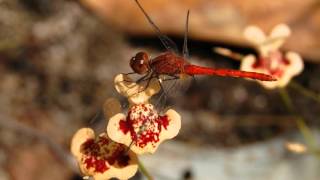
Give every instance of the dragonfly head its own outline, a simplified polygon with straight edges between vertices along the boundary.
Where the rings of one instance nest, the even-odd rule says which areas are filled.
[[[147,53],[145,52],[138,52],[135,56],[131,58],[130,63],[130,65],[134,72],[138,74],[145,74],[150,71],[149,61],[149,57]]]

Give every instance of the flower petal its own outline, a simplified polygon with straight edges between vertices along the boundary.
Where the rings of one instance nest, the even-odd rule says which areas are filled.
[[[160,91],[160,85],[157,79],[154,78],[150,80],[146,80],[142,82],[139,84],[136,83],[131,79],[127,76],[123,74],[120,74],[116,76],[114,81],[116,90],[122,95],[127,97],[129,102],[133,104],[140,104],[148,102],[149,99],[154,95]]]
[[[278,78],[278,80],[276,84],[271,88],[282,88],[286,86],[287,86],[291,79],[292,79],[293,75],[288,73],[289,72],[285,72],[281,78]]]
[[[166,130],[162,134],[161,132],[160,141],[162,140],[163,141],[167,139],[171,139],[178,135],[179,132],[181,127],[181,117],[175,110],[171,109],[170,109],[165,113],[168,117],[169,120],[170,118],[169,124]]]
[[[95,137],[95,135],[94,131],[90,128],[82,128],[78,130],[74,135],[71,142],[71,153],[75,156],[77,157],[82,154],[81,153],[80,151],[81,147],[82,144],[89,139],[91,139]]]
[[[125,134],[120,131],[120,121],[126,119],[126,117],[124,114],[120,113],[119,113],[110,118],[108,123],[107,128],[106,130],[109,137],[114,141],[125,145],[128,146],[131,144],[132,140],[129,132]]]
[[[249,71],[256,72],[256,71],[253,67],[254,64],[256,60],[256,57],[253,55],[252,54],[245,56],[241,61],[240,70],[245,71]]]
[[[251,26],[246,27],[244,31],[244,36],[246,39],[257,47],[258,47],[263,43],[264,43],[266,39],[266,35],[265,34],[259,27],[251,25]]]
[[[288,66],[290,73],[291,74],[296,75],[301,73],[302,72],[304,68],[304,64],[302,59],[300,55],[297,53],[293,52],[289,51],[291,52],[287,52],[285,56],[286,56],[286,58],[290,63],[289,68]]]
[[[108,179],[115,178],[122,180],[124,179],[128,179],[135,175],[138,169],[138,159],[136,155],[133,151],[129,150],[128,155],[129,153],[130,160],[129,165],[125,166],[126,167],[111,166],[109,170],[107,172],[109,173],[103,174],[95,174],[94,176],[95,180],[104,180]]]
[[[288,36],[290,36],[291,32],[290,28],[285,24],[280,24],[276,26],[275,26],[269,36],[270,37],[266,37],[263,31],[259,28],[255,26],[251,26],[247,27],[244,31],[244,34],[245,38],[255,45],[260,54],[260,56],[266,57],[271,53],[278,50],[283,44]]]
[[[264,88],[269,89],[273,89],[281,87],[283,87],[283,85],[287,83],[285,80],[285,78],[281,78],[277,79],[277,81],[267,82],[268,81],[260,82],[259,82]]]
[[[281,38],[285,39],[291,35],[291,31],[288,25],[284,24],[279,24],[273,28],[271,32],[269,37],[272,38]]]
[[[280,24],[273,28],[273,29],[266,41],[266,42],[262,44],[260,48],[262,49],[263,55],[268,55],[270,51],[271,52],[277,51],[284,43],[287,37],[288,38],[290,36],[291,32],[290,28],[285,24]]]
[[[286,54],[286,58],[289,62],[289,64],[286,68],[284,72],[282,77],[278,78],[277,84],[276,87],[280,87],[281,88],[287,86],[293,77],[301,73],[304,67],[303,61],[299,54],[294,52],[287,52]]]

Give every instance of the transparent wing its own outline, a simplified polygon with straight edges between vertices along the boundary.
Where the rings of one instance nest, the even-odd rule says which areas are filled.
[[[161,33],[160,29],[157,26],[146,12],[141,5],[138,0],[135,0],[135,1],[140,9],[141,10],[156,33],[158,37],[164,46],[167,50],[175,53],[178,54],[178,49],[175,43],[167,36]]]
[[[189,29],[188,31],[189,27],[188,29],[189,23],[189,16],[190,12],[188,9],[187,14],[187,19],[186,17],[185,31],[184,39],[183,50],[183,57],[185,58],[189,58],[189,52],[187,44],[188,44],[187,39],[188,41],[188,33]]]
[[[190,86],[191,84],[194,80],[192,76],[185,75],[187,76],[183,77],[162,76],[160,81],[161,85],[161,91],[153,100],[153,102],[157,109],[161,112],[166,110],[167,108],[176,104],[176,102],[181,102],[179,99],[184,97],[184,94]]]

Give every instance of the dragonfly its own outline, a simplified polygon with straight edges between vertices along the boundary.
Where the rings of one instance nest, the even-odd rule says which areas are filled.
[[[130,60],[130,67],[134,71],[125,75],[133,74],[137,74],[141,76],[136,80],[137,85],[138,84],[143,81],[147,81],[146,86],[143,88],[146,89],[153,78],[157,79],[165,95],[166,94],[162,85],[162,81],[175,80],[179,80],[187,76],[193,77],[196,75],[211,75],[241,78],[247,78],[264,81],[274,81],[276,80],[273,76],[265,74],[253,72],[249,72],[237,70],[229,69],[218,69],[210,67],[199,66],[191,63],[186,60],[189,58],[188,43],[188,34],[189,18],[190,12],[188,9],[186,18],[184,40],[183,46],[182,55],[179,55],[176,44],[166,35],[162,34],[158,26],[157,26],[146,12],[138,0],[134,0],[155,32],[160,40],[162,44],[166,49],[167,51],[153,58],[151,58],[147,52],[141,51],[135,54]],[[135,142],[133,139],[128,147],[128,151]],[[163,79],[163,75],[169,78],[167,79]],[[137,134],[138,136],[141,132],[140,130]]]
[[[163,81],[160,76],[168,76],[169,78],[164,80],[176,80],[188,76],[194,77],[196,75],[222,76],[238,78],[246,78],[263,81],[276,81],[276,78],[270,75],[254,72],[250,72],[238,70],[230,69],[221,69],[209,67],[199,66],[191,63],[186,60],[189,58],[188,43],[188,31],[190,10],[187,11],[187,15],[186,19],[185,28],[184,41],[183,46],[182,55],[179,55],[177,47],[173,41],[167,36],[162,33],[157,25],[153,21],[144,9],[140,3],[139,0],[135,0],[137,5],[155,32],[166,50],[167,51],[153,58],[151,58],[147,52],[141,51],[135,54],[130,60],[130,65],[132,70],[133,70],[132,74],[137,74],[142,76],[135,82],[147,81],[146,88],[152,78],[157,78],[161,87],[163,88],[161,84]]]

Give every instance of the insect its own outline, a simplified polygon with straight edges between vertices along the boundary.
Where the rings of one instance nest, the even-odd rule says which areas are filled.
[[[182,55],[179,55],[175,44],[172,40],[162,33],[143,8],[139,2],[139,0],[134,0],[156,33],[158,37],[162,43],[165,47],[167,51],[154,58],[150,58],[147,52],[142,51],[137,53],[135,56],[130,59],[130,65],[133,71],[134,72],[126,74],[137,74],[142,76],[136,81],[138,83],[143,81],[147,81],[145,88],[147,88],[149,84],[153,78],[157,78],[162,89],[164,91],[162,85],[162,81],[172,80],[176,80],[180,79],[186,75],[192,77],[196,75],[211,75],[224,76],[235,77],[248,78],[265,81],[275,81],[276,79],[270,75],[263,74],[259,73],[242,71],[229,69],[217,69],[209,67],[198,66],[190,63],[186,60],[189,56],[187,44],[188,34],[188,29],[189,17],[190,11],[187,12],[183,49]],[[128,150],[135,142],[133,139],[130,144]],[[164,79],[163,76],[169,77],[168,79]],[[142,132],[138,131],[138,136]]]
[[[160,85],[163,80],[159,77],[164,75],[170,77],[164,80],[172,80],[179,79],[185,75],[189,76],[200,75],[211,75],[232,77],[241,78],[247,78],[264,81],[274,81],[276,80],[273,76],[265,74],[260,73],[243,71],[230,69],[218,69],[209,67],[205,67],[192,64],[187,61],[189,54],[187,45],[189,17],[190,11],[188,10],[186,19],[184,40],[182,56],[177,53],[178,52],[175,43],[169,38],[165,35],[161,33],[160,29],[157,26],[152,20],[141,5],[138,0],[134,0],[148,21],[151,26],[154,30],[162,43],[165,47],[167,51],[153,58],[149,58],[148,53],[143,51],[137,53],[130,61],[130,65],[133,71],[133,73],[138,74],[143,76],[137,80],[138,83],[142,81],[146,81],[146,79],[149,83],[152,78],[158,78]]]

